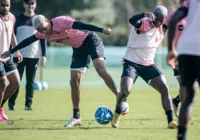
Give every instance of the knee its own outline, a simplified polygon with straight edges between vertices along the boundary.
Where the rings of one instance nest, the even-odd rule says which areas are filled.
[[[12,85],[12,86],[17,88],[18,86],[19,88],[20,83],[20,79],[16,78],[18,79],[9,81],[9,84]]]
[[[5,90],[8,85],[8,80],[4,78],[0,80],[0,83],[1,87],[0,85],[1,89],[1,90]]]
[[[103,78],[104,77],[106,76],[107,72],[105,68],[103,67],[97,67],[96,70],[99,76]]]
[[[169,89],[167,85],[166,84],[163,84],[159,85],[159,90],[162,96],[169,96]]]
[[[123,88],[122,90],[121,88],[121,92],[122,96],[126,98],[127,96],[128,98],[129,93],[130,95],[131,90],[127,88]]]
[[[71,88],[76,88],[80,87],[80,81],[77,79],[72,79],[71,78],[70,83]]]

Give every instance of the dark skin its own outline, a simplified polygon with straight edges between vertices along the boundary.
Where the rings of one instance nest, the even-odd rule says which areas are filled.
[[[0,77],[0,105],[1,105],[3,100],[7,100],[8,98],[12,96],[12,95],[19,85],[20,81],[19,75],[17,71],[16,71],[12,73],[7,76],[4,76]],[[9,13],[10,9],[10,0],[0,0],[0,14],[1,16],[5,16]],[[11,39],[11,43],[12,45],[16,45],[14,33],[12,33]]]
[[[171,98],[169,93],[168,88],[166,81],[166,79],[164,75],[160,75],[152,79],[149,84],[152,87],[160,93],[161,97],[162,104],[163,108],[165,111],[172,110],[172,105]],[[120,89],[121,89],[117,97],[117,107],[120,108],[122,102],[127,98],[131,91],[132,87],[134,83],[133,79],[131,77],[125,76],[126,77],[122,77],[120,85]],[[165,18],[165,17],[159,14],[155,13],[145,13],[145,17],[147,17],[151,20],[155,27],[160,27],[162,25]]]
[[[180,109],[179,120],[179,126],[182,127],[186,127],[188,126],[188,122],[191,117],[192,104],[193,104],[195,97],[195,93],[199,92],[198,91],[198,86],[194,86],[196,85],[194,84],[190,85],[184,86],[183,87],[185,90],[184,100],[183,101]],[[176,65],[177,61],[177,54],[173,44],[172,44],[174,36],[175,36],[175,32],[176,24],[181,20],[187,16],[187,13],[184,11],[180,11],[180,10],[176,12],[174,16],[173,16],[169,25],[168,42],[168,50],[167,63],[173,67]]]
[[[173,17],[172,18],[169,25],[168,40],[168,50],[167,63],[173,68],[175,68],[177,63],[177,54],[173,44],[173,39],[175,35],[176,30],[176,26],[178,22],[187,16],[187,12],[186,14],[184,11],[177,11]]]
[[[10,0],[0,0],[0,14],[3,16],[7,15],[9,13],[10,9]]]

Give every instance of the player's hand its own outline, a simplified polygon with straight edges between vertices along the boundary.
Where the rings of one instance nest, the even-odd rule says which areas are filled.
[[[44,68],[45,66],[46,61],[47,61],[45,56],[42,56],[41,60],[41,64]]]
[[[11,53],[10,55],[10,51],[7,51],[5,52],[1,55],[2,60],[3,59],[10,57]]]
[[[21,63],[23,61],[23,57],[19,51],[18,52],[17,50],[16,55],[18,59],[18,63]]]
[[[175,51],[170,51],[167,56],[167,63],[174,69],[175,69],[178,63],[177,62],[177,52]]]
[[[105,35],[110,35],[112,31],[112,29],[110,28],[105,28],[104,27],[103,32]]]
[[[144,15],[146,17],[151,21],[154,21],[155,17],[154,13],[150,12],[145,12]]]

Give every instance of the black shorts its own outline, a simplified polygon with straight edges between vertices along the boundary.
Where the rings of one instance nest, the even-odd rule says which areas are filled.
[[[177,69],[173,69],[174,75],[175,77],[179,77],[180,75],[180,71]]]
[[[104,50],[104,46],[101,38],[94,32],[89,32],[88,35],[83,43],[80,48],[73,48],[72,62],[70,68],[78,68],[89,67],[90,59],[91,57],[93,61],[94,60],[97,58],[104,58],[105,60]]]
[[[200,56],[184,55],[180,55],[179,57],[178,55],[179,70],[181,74],[181,85],[184,86],[192,86],[197,79],[200,85]]]
[[[154,64],[150,66],[145,66],[138,64],[132,62],[127,60],[124,60],[123,68],[123,72],[121,78],[125,77],[126,76],[131,77],[134,81],[134,83],[139,75],[145,82],[149,84],[150,81],[156,77],[162,75],[162,72],[158,69],[156,65]]]
[[[16,70],[17,70],[16,66],[15,65],[12,60],[12,59],[7,60],[9,61],[3,62],[0,61],[0,77],[6,76],[9,72]]]

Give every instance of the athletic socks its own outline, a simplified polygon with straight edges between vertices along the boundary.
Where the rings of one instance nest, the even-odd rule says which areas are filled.
[[[73,109],[73,118],[80,119],[80,109]]]
[[[121,114],[121,107],[116,106],[115,112],[118,114]]]
[[[180,99],[179,95],[172,100],[175,105],[178,106],[179,102],[180,104]]]
[[[183,127],[180,127],[179,125],[178,130],[177,140],[186,140],[186,136],[187,128]]]
[[[7,100],[3,100],[1,105],[0,108],[2,108],[6,101]]]
[[[169,110],[165,112],[166,114],[168,123],[172,122],[173,120],[173,115],[172,110]]]

